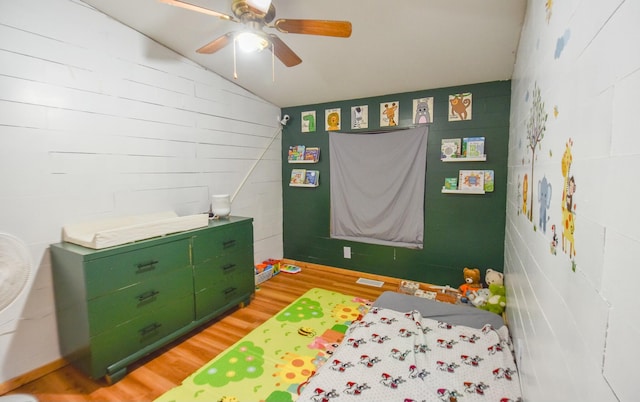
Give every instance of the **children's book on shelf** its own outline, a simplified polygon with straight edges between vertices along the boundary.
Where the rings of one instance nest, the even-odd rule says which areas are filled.
[[[289,147],[288,156],[288,161],[299,161],[304,160],[305,149],[305,145],[293,145]]]
[[[461,156],[461,138],[453,138],[449,139],[441,139],[441,159],[456,158]]]
[[[480,192],[484,191],[484,182],[485,172],[482,170],[460,170],[459,173],[458,183],[459,183],[458,189],[462,191],[476,191]]]
[[[319,156],[320,150],[318,147],[307,147],[304,154],[304,160],[307,161],[312,161],[316,162],[319,160]]]
[[[290,184],[297,184],[301,185],[305,183],[306,177],[306,169],[292,169],[291,173]]]
[[[449,178],[445,178],[444,189],[449,190],[457,190],[458,186],[458,178],[456,177],[453,177]]]
[[[484,191],[487,192],[493,192],[494,190],[494,171],[492,170],[485,170],[484,173]]]
[[[462,145],[462,155],[469,158],[485,156],[484,146],[485,144],[485,137],[469,137],[463,138]]]
[[[319,173],[319,171],[315,170],[307,170],[304,184],[306,184],[316,186],[318,185]]]

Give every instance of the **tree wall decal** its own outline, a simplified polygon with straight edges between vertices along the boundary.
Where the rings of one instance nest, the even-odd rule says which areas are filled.
[[[527,135],[527,146],[531,151],[531,173],[529,183],[531,183],[530,202],[527,215],[528,219],[532,221],[533,202],[534,196],[533,197],[534,183],[534,169],[536,148],[541,149],[540,143],[544,137],[548,115],[544,108],[544,103],[541,98],[540,88],[535,83],[534,85],[532,102],[529,117],[526,123]]]

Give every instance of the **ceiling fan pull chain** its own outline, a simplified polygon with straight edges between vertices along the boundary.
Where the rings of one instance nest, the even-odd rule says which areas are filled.
[[[272,82],[275,82],[275,59],[274,48],[273,44],[271,44],[272,58]]]

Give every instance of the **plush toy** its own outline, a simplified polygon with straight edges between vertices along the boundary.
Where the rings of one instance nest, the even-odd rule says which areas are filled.
[[[502,314],[506,306],[506,289],[504,285],[492,283],[489,287],[489,291],[490,293],[484,305],[478,306],[479,308],[498,314]]]
[[[477,267],[472,269],[466,267],[463,269],[464,283],[457,288],[460,292],[462,301],[465,302],[468,300],[468,297],[472,292],[482,288],[482,284],[480,282],[480,271]]]
[[[479,307],[485,305],[490,295],[490,292],[488,288],[483,288],[475,291],[470,292],[470,294],[468,294],[468,299],[475,307]]]
[[[485,283],[489,286],[492,284],[504,285],[504,274],[502,273],[489,268],[489,269],[486,270],[485,277]]]

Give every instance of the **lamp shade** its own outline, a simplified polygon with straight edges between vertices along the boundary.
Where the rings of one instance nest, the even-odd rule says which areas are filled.
[[[214,217],[227,217],[230,213],[231,209],[231,205],[230,198],[229,194],[223,194],[219,195],[212,195],[211,206]]]
[[[236,35],[235,39],[240,47],[244,52],[248,52],[261,51],[269,46],[269,41],[264,37],[255,32],[251,31],[243,31]]]

